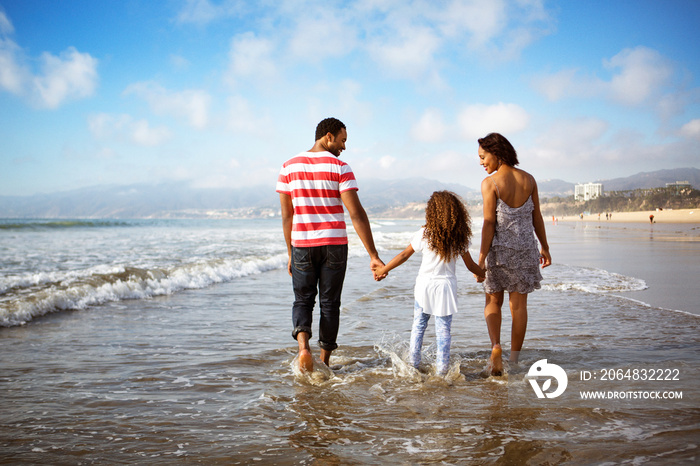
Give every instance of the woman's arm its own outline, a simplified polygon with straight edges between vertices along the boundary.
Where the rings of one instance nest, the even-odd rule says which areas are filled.
[[[497,196],[493,182],[489,178],[485,178],[482,182],[481,187],[483,202],[483,224],[481,238],[481,244],[478,264],[483,270],[485,267],[485,262],[495,233]]]
[[[466,250],[461,256],[467,268],[474,274],[478,281],[482,281],[485,277],[485,271],[474,262],[472,258],[470,253]]]
[[[543,268],[549,266],[552,262],[547,239],[544,221],[541,213],[537,185],[533,177],[534,188],[532,195],[534,207],[532,218],[535,233],[540,243],[541,251],[540,262]]]

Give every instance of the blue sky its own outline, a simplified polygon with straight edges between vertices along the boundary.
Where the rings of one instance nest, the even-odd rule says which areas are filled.
[[[329,115],[343,120],[348,128],[347,150],[340,156],[354,168],[362,189],[362,178],[396,179],[419,176],[478,188],[485,174],[478,163],[476,139],[494,130],[507,136],[517,149],[522,168],[539,178],[585,182],[668,168],[700,167],[700,2],[693,0],[546,1],[542,0],[362,0],[354,2],[290,0],[260,1],[216,0],[106,0],[102,1],[0,0],[0,195],[31,195],[104,184],[156,183],[177,180],[199,187],[236,187],[264,184],[273,189],[280,166],[287,158],[312,147],[316,123]]]

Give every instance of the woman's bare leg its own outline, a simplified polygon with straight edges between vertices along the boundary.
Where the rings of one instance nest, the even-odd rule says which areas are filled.
[[[485,309],[485,318],[490,339],[492,346],[492,350],[490,358],[489,365],[491,371],[491,375],[498,376],[502,375],[503,370],[503,366],[501,354],[500,337],[501,323],[502,319],[501,310],[504,298],[504,294],[502,291],[494,294],[486,294]]]
[[[513,363],[518,363],[520,352],[522,348],[526,332],[528,319],[527,308],[527,300],[528,294],[524,294],[513,292],[509,294],[509,302],[512,318],[511,343],[511,349],[509,361]]]

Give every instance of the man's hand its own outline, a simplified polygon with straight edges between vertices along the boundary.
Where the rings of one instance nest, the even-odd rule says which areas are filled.
[[[370,267],[373,273],[374,279],[377,281],[381,281],[382,279],[386,278],[388,274],[386,273],[377,276],[376,271],[379,269],[384,267],[385,265],[381,259],[377,258],[371,260]]]

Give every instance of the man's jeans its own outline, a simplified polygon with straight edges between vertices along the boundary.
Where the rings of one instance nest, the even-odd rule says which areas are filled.
[[[316,295],[319,294],[320,310],[319,339],[319,345],[323,350],[332,351],[337,348],[336,340],[339,327],[339,319],[342,289],[347,265],[348,245],[331,245],[314,247],[292,247],[292,277],[295,300],[293,306],[293,327],[292,337],[296,339],[298,332],[305,332],[312,336],[312,321]]]

